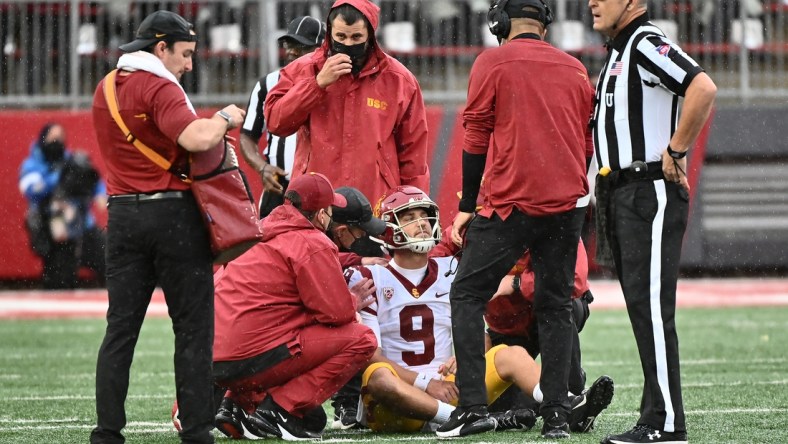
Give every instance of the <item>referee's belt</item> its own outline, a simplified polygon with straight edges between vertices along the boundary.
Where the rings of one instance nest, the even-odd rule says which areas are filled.
[[[186,197],[191,193],[187,191],[166,191],[147,194],[133,194],[111,195],[108,199],[109,203],[121,204],[153,201],[169,199],[181,199]]]
[[[648,163],[638,162],[628,168],[610,172],[605,178],[610,181],[610,185],[614,187],[620,187],[636,181],[651,181],[664,179],[664,175],[662,169],[662,161]]]

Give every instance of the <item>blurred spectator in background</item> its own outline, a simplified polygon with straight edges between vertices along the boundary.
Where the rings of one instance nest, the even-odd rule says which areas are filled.
[[[30,154],[23,162],[20,169],[19,189],[28,201],[29,206],[25,222],[33,252],[43,259],[43,286],[48,289],[63,288],[73,288],[77,286],[77,273],[79,266],[85,266],[93,270],[99,283],[103,286],[105,274],[104,253],[105,240],[103,232],[99,228],[91,211],[92,203],[104,207],[106,203],[106,187],[85,153],[67,151],[65,144],[65,131],[61,125],[49,123],[42,128],[38,137],[31,145]]]

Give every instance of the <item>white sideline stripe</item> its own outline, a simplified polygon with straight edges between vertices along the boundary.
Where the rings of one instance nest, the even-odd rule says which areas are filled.
[[[106,301],[81,300],[63,300],[19,299],[4,298],[0,300],[0,317],[9,317],[15,314],[37,315],[58,314],[63,315],[78,314],[105,315],[108,304]],[[165,303],[152,301],[149,306],[147,312],[148,315],[167,316],[167,307]]]
[[[677,306],[682,307],[701,307],[788,306],[788,279],[768,279],[743,278],[739,279],[685,279],[679,280],[677,292]],[[107,301],[107,291],[102,289],[71,291],[14,290],[0,291],[0,318],[49,317],[102,317],[106,315]],[[623,295],[617,280],[589,280],[589,285],[595,299],[592,309],[623,309],[625,305]],[[162,291],[156,288],[147,315],[161,317],[168,316]]]

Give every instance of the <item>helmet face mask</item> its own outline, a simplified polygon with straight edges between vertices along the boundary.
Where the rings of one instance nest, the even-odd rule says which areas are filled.
[[[391,190],[382,197],[375,209],[375,215],[387,223],[387,230],[377,238],[373,238],[390,250],[407,249],[413,252],[426,254],[441,240],[441,230],[439,220],[439,210],[437,205],[420,189],[410,186],[401,186]],[[424,220],[428,221],[430,228],[427,237],[412,237],[407,234],[413,224],[420,224]],[[403,221],[400,219],[403,212],[412,209],[424,209],[427,216]]]

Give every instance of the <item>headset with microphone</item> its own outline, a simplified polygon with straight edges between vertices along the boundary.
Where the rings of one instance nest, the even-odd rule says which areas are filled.
[[[539,4],[544,9],[545,13],[529,11],[520,11],[516,17],[512,17],[507,13],[505,9],[510,0],[496,0],[489,10],[487,15],[488,27],[491,33],[498,39],[499,43],[503,40],[507,38],[511,30],[511,18],[529,18],[537,20],[543,23],[546,27],[552,23],[554,18],[551,10],[544,0],[517,0],[521,3],[527,3],[522,6],[529,6],[528,3],[535,8],[539,8]]]

